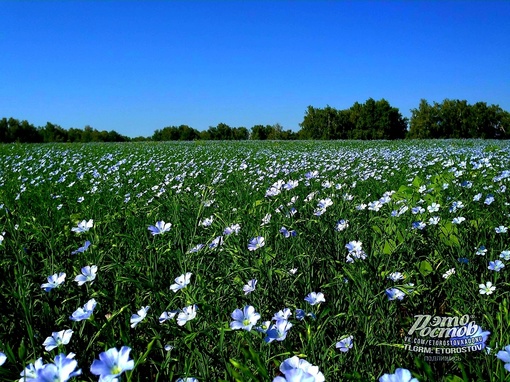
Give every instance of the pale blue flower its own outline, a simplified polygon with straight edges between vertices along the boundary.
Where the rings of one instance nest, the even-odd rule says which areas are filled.
[[[223,236],[218,236],[213,240],[209,246],[210,249],[214,249],[223,244]]]
[[[166,312],[166,311],[161,314],[159,318],[159,323],[161,324],[170,319],[173,319],[179,312],[179,310],[174,310],[172,311]]]
[[[336,343],[335,347],[339,349],[340,351],[345,353],[349,351],[353,346],[352,339],[353,341],[353,337],[352,335],[342,339],[342,340]]]
[[[313,319],[317,319],[316,318],[315,314],[310,312],[308,313],[301,309],[296,309],[295,314],[296,319],[300,320],[301,322],[307,316],[312,317]]]
[[[72,255],[76,255],[76,254],[85,252],[88,248],[90,246],[91,242],[87,240],[82,247],[80,247],[76,250],[71,252]]]
[[[509,261],[510,259],[510,250],[506,250],[501,252],[500,257],[501,258],[506,261]]]
[[[504,263],[503,262],[499,260],[494,260],[496,261],[491,261],[490,260],[488,269],[491,270],[498,272],[503,268],[505,267]]]
[[[188,253],[195,253],[201,250],[205,245],[203,244],[199,244],[197,245],[188,251]]]
[[[121,375],[125,371],[134,369],[134,360],[129,359],[130,348],[126,346],[122,346],[119,352],[115,347],[99,354],[99,360],[94,360],[90,368],[91,373],[100,377],[99,382],[109,382],[118,381],[117,377]]]
[[[37,374],[38,370],[43,368],[44,366],[42,358],[39,358],[32,364],[27,365],[25,369],[20,373],[21,379],[20,377],[19,382],[31,381],[33,379],[37,377]]]
[[[404,275],[400,272],[393,272],[388,276],[388,280],[389,279],[395,282],[400,280],[404,279]]]
[[[409,370],[401,368],[397,368],[394,374],[384,374],[381,378],[380,376],[379,382],[419,382],[417,378],[412,378],[411,372]]]
[[[279,232],[282,233],[285,238],[288,238],[292,236],[296,236],[297,235],[296,231],[293,230],[289,231],[286,227],[282,227]]]
[[[501,225],[495,228],[495,232],[499,234],[500,233],[507,233],[507,227]]]
[[[508,371],[510,372],[510,345],[506,345],[508,346],[505,346],[504,350],[499,351],[497,354],[497,358],[501,360],[505,363],[504,368]]]
[[[198,379],[193,377],[189,377],[185,378],[179,378],[174,382],[198,382]]]
[[[66,275],[65,273],[61,272],[62,273],[52,275],[47,278],[48,282],[49,283],[44,283],[40,286],[47,292],[49,292],[53,289],[58,287],[65,281]]]
[[[453,224],[460,224],[466,220],[464,217],[455,217],[452,221]]]
[[[440,208],[440,204],[434,203],[433,203],[427,207],[428,212],[432,213],[437,212],[438,212]]]
[[[79,308],[74,312],[70,318],[73,321],[81,321],[87,319],[93,314],[93,310],[94,310],[97,304],[95,300],[96,299],[91,299],[85,304],[83,308]]]
[[[137,324],[144,320],[147,315],[147,311],[148,311],[150,307],[148,306],[144,307],[143,307],[139,310],[138,310],[137,314],[133,314],[130,319],[131,327],[132,328],[136,327]]]
[[[401,300],[404,298],[405,295],[406,294],[399,289],[395,288],[387,288],[385,292],[389,300],[391,301],[396,299]]]
[[[196,305],[191,305],[184,308],[183,308],[182,312],[179,313],[177,317],[177,323],[180,327],[184,325],[189,321],[195,318],[197,313],[196,312],[197,308]]]
[[[315,293],[317,292],[311,292],[311,293],[307,295],[304,299],[306,301],[311,305],[315,305],[321,303],[321,302],[325,302],[325,298],[323,293],[321,292]]]
[[[7,358],[5,354],[6,353],[0,352],[0,366],[1,366],[6,362]]]
[[[486,198],[484,202],[484,204],[489,205],[495,200],[494,196],[491,194],[489,194]]]
[[[60,354],[55,357],[54,362],[49,364],[43,365],[43,367],[36,370],[36,377],[31,381],[38,382],[66,382],[71,378],[82,374],[81,369],[76,370],[78,365],[76,360],[74,360],[74,354],[70,353],[67,357],[65,354]]]
[[[313,365],[307,361],[303,359],[299,359],[296,355],[283,361],[280,366],[280,370],[284,375],[286,379],[279,377],[275,378],[272,382],[283,381],[298,381],[323,382],[325,381],[325,377],[320,371],[318,367]]]
[[[78,227],[74,227],[71,229],[73,232],[80,233],[87,232],[89,229],[93,227],[93,219],[88,220],[90,221],[83,220],[83,221],[78,223],[77,226]]]
[[[432,216],[434,217],[429,218],[429,225],[437,225],[439,223],[440,219],[440,217],[436,216]]]
[[[245,296],[246,295],[254,291],[257,283],[257,280],[255,279],[251,279],[253,280],[249,280],[246,285],[243,286],[243,291],[245,292]]]
[[[338,221],[336,225],[335,230],[339,232],[345,230],[347,227],[348,229],[349,224],[348,220],[342,219]]]
[[[230,328],[233,330],[244,329],[242,330],[250,331],[260,318],[260,314],[256,312],[254,306],[244,306],[243,310],[239,309],[234,310],[231,315],[234,321],[230,322]]]
[[[265,241],[264,237],[259,236],[254,238],[253,238],[249,241],[248,246],[248,250],[250,251],[254,251],[264,246],[265,245]]]
[[[412,229],[415,229],[422,230],[426,227],[426,223],[425,223],[421,221],[417,221],[412,223]]]
[[[291,315],[292,314],[290,309],[288,308],[284,308],[286,309],[281,310],[274,314],[272,320],[278,321],[279,320],[287,320]]]
[[[81,275],[77,275],[74,280],[78,283],[78,286],[82,286],[84,283],[89,282],[93,282],[94,279],[95,281],[97,271],[98,269],[96,265],[91,265],[93,266],[86,266],[81,269],[82,274]]]
[[[291,328],[293,324],[285,319],[281,319],[276,321],[266,333],[266,338],[265,336],[264,340],[267,344],[275,340],[279,341],[283,341],[286,337],[288,332]]]
[[[485,255],[487,251],[486,247],[482,245],[482,246],[479,247],[476,252],[476,255],[483,256]]]
[[[200,225],[204,227],[208,227],[212,225],[214,218],[213,216],[208,217],[210,218],[205,218],[201,223],[200,221]]]
[[[223,233],[225,235],[229,235],[233,233],[238,234],[240,231],[240,226],[239,224],[235,224],[228,227],[226,227]]]
[[[188,272],[174,279],[175,283],[170,286],[170,290],[171,290],[175,293],[179,290],[184,288],[188,285],[189,285],[192,274],[191,272]]]
[[[149,226],[148,229],[152,234],[154,236],[160,234],[162,234],[171,230],[172,224],[170,223],[166,223],[163,221],[157,221],[154,226]]]
[[[60,346],[60,345],[64,345],[68,344],[72,336],[74,330],[68,329],[67,330],[63,330],[58,332],[54,332],[53,331],[52,336],[46,338],[46,339],[43,344],[44,347],[45,345],[45,351],[50,351]]]

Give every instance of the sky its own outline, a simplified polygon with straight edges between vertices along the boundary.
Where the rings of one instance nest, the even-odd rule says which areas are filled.
[[[200,131],[224,122],[232,127],[281,124],[285,130],[298,131],[308,106],[348,109],[356,102],[364,103],[368,99],[385,99],[408,118],[421,100],[440,102],[447,98],[495,104],[510,112],[510,1],[417,1],[323,1],[243,0],[205,1],[185,0],[163,1],[0,1],[0,117],[26,120],[38,127],[50,122],[65,128],[91,126],[98,130],[114,130],[129,137],[151,136],[156,129],[186,124]]]

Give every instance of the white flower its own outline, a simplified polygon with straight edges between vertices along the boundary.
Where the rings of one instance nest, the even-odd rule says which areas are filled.
[[[184,308],[183,308],[182,312],[179,313],[177,317],[177,323],[180,327],[184,325],[189,321],[195,318],[196,316],[196,305],[191,305]]]
[[[192,273],[188,272],[174,279],[175,283],[170,286],[170,288],[174,293],[181,289],[185,288],[190,282],[190,278],[192,275]]]
[[[498,233],[507,233],[507,227],[501,225],[501,226],[495,228],[495,232]]]
[[[491,284],[493,283],[489,281],[485,284],[479,284],[479,293],[482,294],[490,295],[491,294],[495,291],[496,287]]]
[[[74,232],[81,233],[86,232],[91,228],[93,227],[93,221],[91,218],[88,222],[84,220],[83,221],[78,223],[77,227],[73,227],[71,230]]]
[[[56,348],[61,345],[65,345],[68,344],[72,336],[73,332],[71,329],[66,329],[68,330],[63,330],[58,332],[54,332],[53,331],[52,336],[46,338],[46,339],[43,344],[44,347],[45,345],[45,351],[50,351]]]
[[[149,306],[145,306],[147,307],[142,307],[137,313],[132,315],[130,320],[131,326],[131,328],[133,328],[145,318],[149,309]]]
[[[453,274],[455,274],[455,268],[452,268],[447,271],[446,272],[442,277],[446,279],[450,277]]]
[[[248,281],[246,285],[243,286],[243,291],[245,292],[245,296],[246,295],[254,291],[257,283],[257,280],[255,279],[251,279],[253,280]]]
[[[427,207],[427,209],[430,213],[437,212],[439,210],[440,206],[440,205],[436,203],[432,203],[431,205]]]

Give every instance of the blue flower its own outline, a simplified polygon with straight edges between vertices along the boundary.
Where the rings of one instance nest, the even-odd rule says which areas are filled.
[[[52,275],[47,278],[48,282],[49,283],[44,283],[40,286],[47,292],[49,292],[53,289],[58,287],[65,281],[66,275],[65,273],[61,272],[62,273]]]
[[[488,269],[491,270],[498,272],[503,268],[505,267],[504,263],[503,262],[499,260],[494,260],[496,261],[491,261],[490,260]]]
[[[455,337],[450,337],[450,342],[451,346],[455,347],[459,346],[460,347],[468,347],[481,345],[482,350],[486,347],[486,341],[488,340],[488,336],[492,333],[489,331],[485,331],[479,326],[475,324],[476,330],[473,334],[467,334],[463,336]],[[463,330],[466,332],[470,326],[466,324],[467,325],[462,326],[466,329]],[[455,328],[457,333],[463,327]],[[466,342],[471,338],[471,344]]]
[[[137,314],[133,314],[130,319],[131,327],[132,328],[136,327],[136,325],[142,321],[144,320],[147,315],[147,311],[148,311],[150,307],[148,306],[144,307],[143,307],[139,310],[138,310]]]
[[[265,241],[264,237],[259,236],[250,240],[248,244],[248,250],[250,251],[254,251],[264,246],[265,245]]]
[[[179,312],[179,310],[175,310],[167,312],[166,311],[161,314],[159,318],[159,323],[161,324],[168,320],[169,319],[173,319]]]
[[[223,244],[223,236],[218,236],[213,240],[209,246],[210,249],[214,249]]]
[[[82,274],[76,276],[74,281],[78,282],[78,286],[82,286],[85,283],[90,281],[91,283],[96,277],[97,269],[98,269],[96,265],[91,265],[93,266],[86,266],[81,269]]]
[[[296,355],[283,361],[280,366],[280,372],[284,374],[285,378],[281,377],[276,377],[272,382],[296,382],[300,381],[305,382],[324,382],[326,377],[320,372],[318,367],[313,365],[307,361],[303,359],[299,359]]]
[[[57,332],[53,332],[51,337],[47,337],[43,344],[44,347],[45,345],[45,351],[50,351],[56,348],[61,345],[65,345],[68,344],[72,336],[73,332],[71,329],[66,329],[68,330],[64,330]]]
[[[100,376],[99,382],[107,382],[113,381],[115,377],[117,377],[125,371],[134,369],[134,361],[129,359],[130,348],[126,346],[122,346],[119,352],[115,347],[103,352],[99,356],[99,360],[94,360],[90,368],[92,374]]]
[[[497,358],[501,360],[505,363],[504,368],[508,371],[510,372],[510,345],[507,345],[504,349],[506,350],[502,350],[497,353]]]
[[[95,300],[96,299],[91,299],[85,304],[83,308],[79,308],[74,312],[70,318],[73,321],[81,321],[89,318],[92,314],[97,304]]]
[[[164,233],[170,231],[172,224],[170,223],[166,223],[163,221],[159,221],[157,222],[156,222],[155,226],[149,226],[148,229],[152,234],[153,236]]]
[[[90,246],[91,242],[87,240],[82,247],[80,247],[76,250],[71,252],[72,255],[76,255],[76,254],[85,252],[88,248]]]
[[[189,321],[195,318],[196,316],[196,312],[197,308],[196,305],[189,305],[191,306],[184,307],[177,317],[177,323],[180,327],[184,325]]]
[[[306,313],[304,310],[300,309],[296,309],[295,315],[298,320],[302,321],[307,316],[312,317],[314,320],[316,317],[314,313]]]
[[[287,320],[291,315],[292,314],[290,309],[289,308],[285,308],[285,309],[279,311],[273,316],[272,320],[276,321],[281,320]]]
[[[189,285],[192,274],[191,272],[188,272],[174,279],[175,283],[170,286],[170,289],[175,293],[179,290],[184,288],[188,285]]]
[[[254,291],[257,283],[257,280],[255,279],[251,279],[253,280],[248,281],[246,285],[243,286],[243,291],[245,292],[245,296],[246,295]]]
[[[417,378],[412,378],[411,372],[409,370],[401,368],[397,368],[394,374],[384,374],[381,378],[380,376],[379,382],[419,382]]]
[[[506,261],[510,260],[510,250],[505,250],[501,252],[500,257],[501,258]]]
[[[230,316],[235,320],[230,323],[230,328],[234,330],[241,329],[248,331],[251,331],[252,327],[255,325],[260,318],[260,314],[256,312],[254,306],[244,306],[243,310],[239,309],[234,310],[234,311]]]
[[[263,339],[268,343],[275,341],[273,340],[279,341],[283,341],[287,336],[288,331],[292,328],[292,323],[286,320],[277,320],[269,329],[266,333],[266,338]]]
[[[342,352],[348,352],[353,346],[352,339],[353,341],[353,337],[352,335],[343,339],[336,343],[336,348],[337,348]]]
[[[387,288],[385,292],[389,300],[391,301],[396,299],[401,300],[404,298],[405,294],[400,290],[396,288]]]
[[[325,302],[325,298],[323,293],[321,292],[315,293],[317,292],[311,292],[311,293],[307,295],[304,299],[306,301],[311,305],[315,305],[321,303],[321,302]]]
[[[0,352],[0,366],[1,366],[6,362],[7,358],[5,354],[6,353]]]
[[[282,233],[285,238],[288,238],[292,236],[296,236],[297,235],[296,231],[293,230],[289,231],[286,227],[282,227],[279,231],[281,233]]]
[[[74,354],[71,353],[67,356],[63,354],[59,354],[59,355],[55,357],[54,363],[47,364],[40,368],[36,370],[36,375],[34,379],[27,379],[36,382],[66,382],[71,378],[79,375],[82,373],[81,369],[76,370],[78,365],[76,360],[74,360]]]
[[[91,218],[88,222],[85,220],[84,220],[76,225],[78,226],[71,229],[73,232],[80,233],[86,232],[91,228],[93,227],[93,221]]]

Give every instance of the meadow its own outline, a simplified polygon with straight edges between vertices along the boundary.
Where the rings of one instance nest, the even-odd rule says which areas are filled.
[[[0,145],[0,305],[0,377],[1,381],[210,381],[410,381],[399,368],[408,369],[418,381],[510,381],[509,279],[510,243],[508,229],[510,225],[510,145],[505,141],[461,140],[383,142],[228,142]]]

